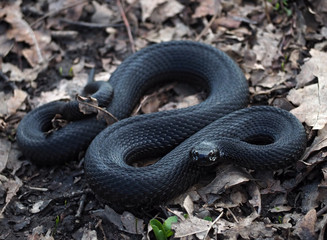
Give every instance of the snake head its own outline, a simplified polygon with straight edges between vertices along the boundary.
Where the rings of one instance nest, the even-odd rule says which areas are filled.
[[[210,142],[204,141],[205,142],[201,142],[198,146],[193,147],[190,153],[191,157],[194,162],[200,166],[210,166],[214,164],[219,160],[220,156],[219,152],[217,148],[214,144]]]

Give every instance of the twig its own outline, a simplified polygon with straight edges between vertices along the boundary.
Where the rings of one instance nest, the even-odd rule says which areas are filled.
[[[68,19],[62,18],[61,17],[60,21],[68,24],[78,26],[90,28],[102,28],[115,27],[119,27],[123,25],[122,23],[110,24],[93,23],[89,22],[79,21],[73,21]]]
[[[231,208],[227,208],[228,212],[232,215],[236,223],[240,223],[239,222],[234,214],[230,209]]]
[[[264,0],[265,10],[265,12],[268,22],[271,23],[271,19],[269,14],[268,9],[267,1],[265,0]]]
[[[62,7],[63,8],[57,9],[55,10],[47,13],[43,16],[38,19],[29,25],[31,26],[31,27],[35,25],[41,21],[51,16],[58,14],[60,12],[65,10],[76,6],[80,4],[84,4],[84,3],[88,2],[88,0],[84,0],[82,1],[77,1],[75,2]]]
[[[128,35],[132,50],[133,53],[135,53],[136,49],[135,51],[135,46],[133,38],[131,31],[131,29],[125,13],[120,1],[121,0],[117,0],[116,2],[119,9],[120,13],[125,25]]]
[[[212,222],[211,223],[208,229],[207,230],[207,231],[203,239],[207,239],[206,238],[208,235],[210,231],[213,226],[222,216],[224,212],[220,212],[222,213]]]
[[[86,194],[83,194],[81,197],[79,207],[77,211],[75,216],[76,218],[80,218],[83,210],[84,208],[86,198]]]
[[[216,12],[214,16],[213,16],[209,22],[201,32],[196,38],[195,40],[198,41],[205,35],[213,23],[216,18],[217,18],[218,14],[218,12]]]

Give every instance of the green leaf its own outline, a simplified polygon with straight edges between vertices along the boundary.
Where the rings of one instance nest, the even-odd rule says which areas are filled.
[[[292,10],[285,7],[284,9],[286,13],[286,14],[288,17],[292,15]]]
[[[166,234],[165,233],[164,228],[161,222],[156,219],[151,219],[150,222],[150,224],[152,228],[154,233],[157,240],[167,240]]]
[[[177,216],[172,216],[168,218],[164,221],[163,226],[164,232],[165,230],[166,237],[168,237],[172,236],[174,232],[171,229],[172,222],[173,223],[177,223],[178,221],[178,220]]]
[[[207,216],[203,218],[205,219],[203,220],[206,220],[212,222],[213,220],[211,217]]]

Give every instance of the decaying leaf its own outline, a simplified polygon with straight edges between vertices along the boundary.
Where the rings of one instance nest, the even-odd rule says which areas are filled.
[[[218,233],[222,234],[230,239],[238,239],[239,236],[243,238],[244,239],[257,239],[261,237],[263,237],[267,238],[272,237],[274,233],[276,230],[271,227],[272,226],[267,226],[262,222],[254,221],[260,216],[255,212],[244,218],[239,219],[238,222],[234,223],[224,220],[223,219],[217,222],[215,227],[216,227]]]
[[[206,232],[211,225],[211,223],[209,221],[205,220],[195,217],[192,216],[183,221],[179,221],[178,223],[174,223],[172,224],[172,228],[175,232],[174,238],[180,238],[188,236],[199,233],[206,233]]]
[[[117,18],[115,12],[108,8],[106,4],[100,4],[96,1],[92,1],[92,3],[95,9],[95,11],[91,18],[91,21],[95,23],[110,24],[113,20]]]
[[[262,30],[260,29],[258,33],[257,42],[253,47],[253,51],[256,53],[256,57],[257,61],[260,61],[264,68],[268,68],[272,66],[272,64],[273,60],[278,58],[279,55],[278,50],[278,45],[282,37],[282,33],[281,32],[277,32],[275,31],[275,27],[271,24],[267,25],[266,29]]]
[[[28,240],[54,240],[51,229],[48,229],[45,236],[43,235],[44,229],[45,228],[41,225],[42,226],[38,226],[33,229],[31,235],[30,233],[27,237]]]
[[[82,97],[78,95],[77,96],[77,100],[79,103],[79,110],[83,113],[87,115],[87,114],[91,114],[96,113],[97,115],[97,119],[99,120],[103,120],[108,124],[106,125],[110,125],[118,121],[118,119],[105,109],[101,107],[98,106],[98,103],[96,99],[91,97]]]
[[[219,0],[197,0],[199,3],[199,5],[195,11],[195,12],[192,17],[195,18],[206,17],[204,16],[211,15],[220,14],[222,10],[221,1]]]
[[[315,231],[315,226],[317,219],[316,209],[312,209],[301,219],[297,222],[294,233],[302,240],[310,240],[317,239],[317,237]]]
[[[11,142],[10,142],[6,139],[0,138],[0,173],[4,170],[7,164],[8,158],[10,152],[11,146]]]
[[[204,187],[198,190],[198,191],[202,198],[206,200],[208,194],[221,194],[227,189],[233,186],[246,182],[248,182],[251,178],[245,171],[238,167],[236,167],[232,165],[224,165],[219,167],[219,171],[217,173],[216,177],[211,183]]]
[[[305,122],[308,126],[312,126],[314,130],[318,130],[323,128],[327,122],[327,70],[324,63],[327,61],[327,53],[326,53],[312,49],[311,48],[310,53],[312,57],[301,67],[301,71],[298,77],[298,87],[304,87],[297,89],[293,89],[288,93],[287,99],[299,106],[291,111],[294,115],[298,117],[301,122]],[[318,79],[318,83],[312,84],[308,86],[304,85],[312,81],[315,77]]]
[[[10,98],[8,99],[6,103],[8,112],[7,114],[12,114],[16,112],[19,107],[20,107],[27,97],[27,93],[24,91],[17,89],[14,90],[14,95]]]
[[[123,212],[122,216],[113,210],[113,209],[106,205],[104,209],[100,209],[93,212],[92,214],[101,218],[105,221],[108,221],[112,223],[117,226],[120,230],[133,234],[138,234],[142,232],[143,232],[144,225],[144,221],[141,219],[137,218],[132,214],[128,212]]]
[[[177,1],[175,0],[141,0],[140,3],[141,3],[142,11],[142,20],[143,22],[147,19],[153,15],[155,19],[153,20],[155,21],[159,21],[161,22],[168,18],[173,16],[180,12],[185,7]],[[156,10],[156,13],[153,12]]]
[[[20,188],[23,184],[23,183],[16,175],[14,180],[12,179],[8,179],[5,177],[1,175],[0,176],[0,184],[2,184],[7,191],[6,199],[5,200],[6,204],[3,207],[0,212],[0,220],[2,217],[2,215],[9,203],[16,194]]]

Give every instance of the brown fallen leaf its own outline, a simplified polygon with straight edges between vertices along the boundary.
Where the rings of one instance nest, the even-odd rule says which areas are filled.
[[[6,101],[8,113],[6,114],[14,114],[19,108],[23,103],[27,97],[27,93],[24,91],[17,89],[14,90],[14,95]]]
[[[205,201],[206,203],[209,194],[215,194],[217,195],[222,193],[227,189],[231,188],[233,186],[238,185],[242,183],[250,181],[252,177],[242,169],[239,167],[232,165],[221,165],[219,168],[218,172],[216,173],[216,177],[211,183],[204,187],[199,189],[198,192]]]
[[[6,139],[2,138],[0,138],[0,173],[5,169],[7,164],[10,151],[11,147],[11,142]]]
[[[184,6],[177,1],[175,0],[141,0],[140,3],[141,3],[142,13],[142,20],[143,22],[149,18],[151,18],[151,21],[156,22],[162,22],[167,19],[181,12],[184,7]]]
[[[161,23],[170,18],[180,13],[181,13],[184,8],[184,5],[183,5],[176,0],[167,0],[166,3],[165,3],[154,9],[154,10],[149,18],[151,22],[157,23]]]
[[[79,110],[86,115],[96,113],[97,115],[97,119],[99,120],[103,120],[108,124],[106,125],[110,125],[118,121],[119,120],[104,108],[98,106],[98,103],[96,99],[91,97],[84,97],[77,95],[77,100],[79,103]]]
[[[253,46],[253,50],[256,54],[256,57],[257,61],[261,62],[264,68],[271,68],[273,60],[278,58],[279,57],[278,46],[282,38],[282,33],[275,28],[272,24],[268,24],[265,29],[258,29],[257,37],[257,41],[255,45]]]
[[[210,16],[216,15],[214,14],[220,15],[222,8],[221,1],[219,0],[197,0],[198,3],[199,1],[199,6],[196,8],[195,13],[191,16],[194,18],[199,18],[204,17],[208,15],[212,15]]]
[[[324,77],[324,79],[318,79],[319,84],[314,84],[298,89],[291,89],[288,95],[287,94],[287,99],[297,106],[299,106],[290,111],[302,122],[304,122],[309,126],[313,127],[313,130],[320,130],[326,125],[327,121],[327,91],[324,90],[327,88],[327,77]],[[320,82],[322,80],[325,82]]]
[[[276,230],[270,226],[266,225],[262,222],[254,221],[259,217],[258,213],[254,212],[248,216],[244,218],[240,218],[237,222],[233,223],[226,220],[222,219],[215,224],[215,228],[217,232],[223,235],[229,239],[239,239],[240,236],[244,239],[257,239],[263,236],[265,236],[265,238],[271,238],[275,232]]]
[[[326,125],[327,121],[327,70],[325,66],[325,62],[327,62],[327,53],[323,52],[314,49],[310,49],[310,53],[312,57],[301,67],[301,71],[297,78],[298,82],[297,87],[300,89],[293,89],[288,93],[287,99],[299,106],[291,111],[294,115],[298,117],[301,122],[305,122],[307,125],[312,126],[314,130],[320,130]],[[315,77],[318,79],[318,83],[305,86],[308,83],[312,81]]]
[[[201,219],[193,216],[189,216],[188,218],[183,221],[179,221],[178,223],[174,223],[172,224],[172,228],[175,232],[174,237],[176,238],[180,238],[190,236],[194,234],[201,233],[206,233],[209,227],[210,229],[211,225],[211,222],[206,220]]]
[[[5,204],[3,207],[0,212],[0,220],[3,216],[3,214],[6,209],[8,205],[12,199],[16,194],[20,188],[23,184],[23,183],[16,175],[14,181],[13,179],[9,179],[4,176],[0,175],[0,184],[2,184],[7,191],[6,199],[5,200]]]
[[[92,5],[94,6],[94,13],[91,18],[91,21],[95,23],[109,24],[110,23],[116,19],[117,19],[117,13],[114,11],[108,8],[107,4],[100,4],[96,1],[92,1]]]
[[[317,236],[315,232],[315,225],[317,221],[316,209],[311,209],[303,218],[298,221],[295,227],[294,234],[296,234],[300,239],[305,240],[311,240],[317,239]]]

